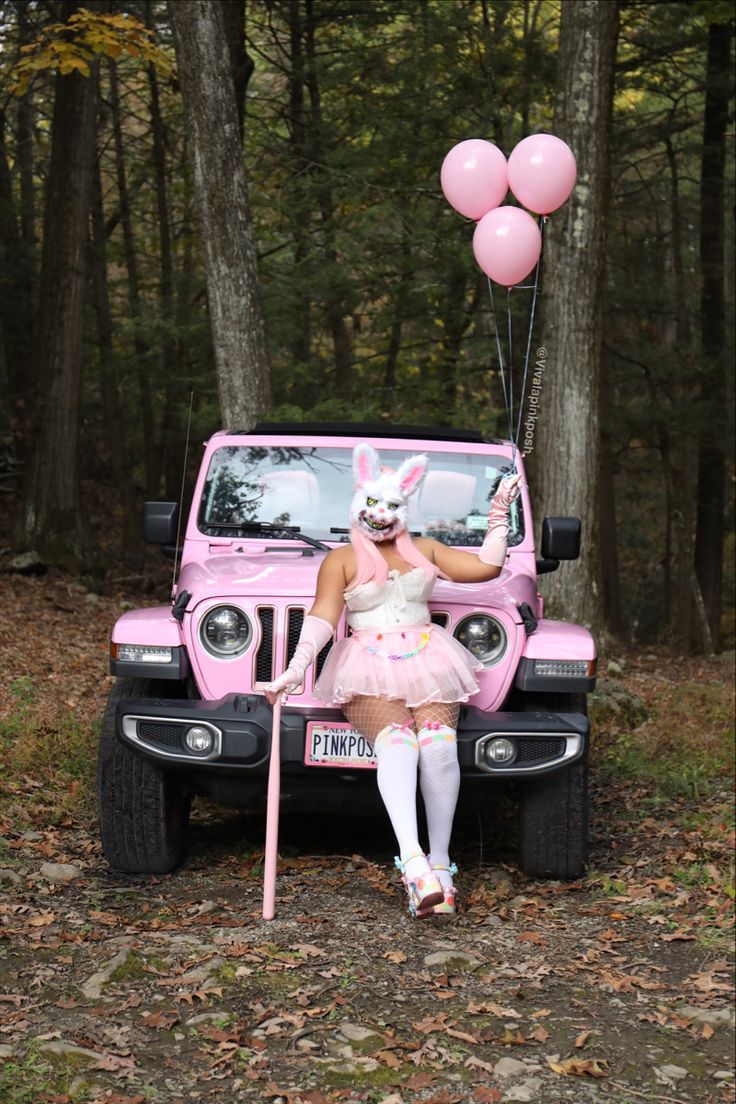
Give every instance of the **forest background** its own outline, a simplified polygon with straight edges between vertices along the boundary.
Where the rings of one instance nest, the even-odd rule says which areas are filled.
[[[599,629],[625,641],[665,643],[682,652],[734,647],[733,250],[733,8],[726,0],[692,2],[512,0],[188,0],[177,4],[0,2],[0,533],[5,553],[34,550],[42,560],[97,577],[143,570],[140,519],[143,499],[178,498],[191,395],[194,443],[227,422],[231,408],[215,353],[213,305],[191,164],[199,136],[185,24],[217,14],[214,29],[227,43],[231,80],[225,93],[236,110],[249,205],[232,213],[232,227],[244,219],[257,262],[260,302],[230,303],[256,340],[237,368],[236,386],[251,399],[249,420],[386,422],[478,428],[490,435],[507,435],[488,291],[470,248],[472,226],[448,207],[439,188],[439,168],[450,146],[470,136],[491,139],[508,155],[520,139],[539,130],[559,133],[577,152],[605,137],[604,191],[595,228],[603,262],[581,293],[599,305],[601,332],[565,381],[551,349],[539,406],[540,435],[530,459],[537,514],[572,512],[595,519],[598,558],[586,578],[596,596]],[[587,64],[560,43],[583,35],[584,17],[600,24],[614,63],[609,89],[611,126],[585,136],[586,119],[565,119],[565,69]],[[589,423],[595,431],[596,473],[573,510],[552,499],[545,473]],[[554,297],[564,276],[554,217],[534,347],[575,325]],[[555,386],[574,390],[588,372],[598,383],[572,419],[550,400]],[[525,333],[530,300],[515,292],[518,351]],[[591,621],[567,602],[566,616]],[[257,351],[260,314],[266,339]]]

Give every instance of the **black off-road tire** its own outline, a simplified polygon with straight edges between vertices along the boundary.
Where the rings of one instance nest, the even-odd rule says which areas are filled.
[[[531,877],[573,880],[583,874],[588,852],[588,755],[565,768],[536,778],[525,779],[521,786],[519,836],[519,866]],[[521,708],[527,711],[539,710],[587,714],[586,696],[582,694],[525,695]]]
[[[125,699],[184,696],[179,684],[120,677],[111,690],[102,723],[98,763],[98,818],[104,854],[112,869],[127,873],[169,873],[180,863],[184,854],[191,799],[185,795],[175,773],[137,753],[117,736],[115,719],[117,702]]]

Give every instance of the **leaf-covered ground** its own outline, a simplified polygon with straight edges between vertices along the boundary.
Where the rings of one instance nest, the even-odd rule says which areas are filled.
[[[532,882],[513,865],[513,808],[499,800],[482,819],[462,818],[456,837],[463,911],[451,922],[411,922],[391,867],[392,843],[385,824],[371,819],[284,818],[276,921],[261,920],[263,821],[208,806],[195,807],[188,861],[173,876],[127,879],[109,871],[100,853],[94,817],[94,748],[98,721],[111,680],[106,675],[108,632],[123,595],[94,596],[66,576],[40,579],[0,576],[3,628],[0,640],[0,893],[0,1099],[4,1104],[256,1101],[475,1104],[501,1101],[720,1104],[733,1100],[733,937],[732,658],[674,660],[661,651],[620,654],[596,701],[591,862],[585,877],[573,884]]]

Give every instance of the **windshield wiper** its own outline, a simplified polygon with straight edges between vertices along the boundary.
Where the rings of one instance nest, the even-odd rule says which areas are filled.
[[[327,552],[332,551],[330,547],[317,539],[301,532],[298,526],[281,525],[259,522],[244,522],[242,523],[206,523],[206,528],[221,530],[233,530],[239,533],[250,532],[257,533],[284,534],[292,536],[321,551]]]

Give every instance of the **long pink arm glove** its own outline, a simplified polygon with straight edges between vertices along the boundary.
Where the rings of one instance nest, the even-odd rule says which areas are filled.
[[[491,503],[488,518],[488,529],[482,545],[478,554],[481,561],[487,564],[502,567],[506,560],[509,528],[509,507],[519,494],[521,477],[519,472],[502,480]]]
[[[288,667],[284,672],[264,688],[264,692],[269,702],[274,705],[277,695],[282,691],[290,691],[302,683],[306,670],[333,635],[334,627],[321,617],[310,615],[305,618],[297,645]]]

